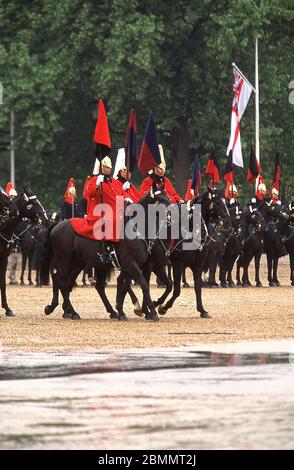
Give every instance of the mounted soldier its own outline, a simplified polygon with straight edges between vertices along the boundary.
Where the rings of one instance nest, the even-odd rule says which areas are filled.
[[[13,200],[17,195],[17,191],[16,191],[12,182],[8,182],[6,186],[6,190],[5,191],[8,196],[9,196],[10,200]]]
[[[153,186],[159,189],[163,189],[173,205],[180,202],[183,202],[183,198],[177,193],[171,182],[167,176],[165,176],[166,166],[162,145],[158,145],[158,149],[159,161],[154,163],[154,165],[152,169],[148,171],[149,175],[143,181],[141,186],[140,193],[141,197],[148,193]]]
[[[129,181],[132,175],[131,171],[127,169],[126,162],[125,149],[121,147],[118,151],[115,168],[113,176],[116,181],[120,184],[125,196],[126,201],[130,203],[137,203],[140,198],[140,194],[138,190],[134,185],[134,184]]]
[[[10,257],[10,272],[9,277],[10,281],[10,285],[17,285],[18,283],[16,280],[16,274],[18,259],[20,253],[20,249],[19,244],[17,239],[13,239]],[[8,181],[5,191],[11,201],[13,201],[18,194],[14,187],[13,183]]]
[[[64,201],[61,206],[61,219],[64,220],[70,219],[73,217],[84,217],[84,213],[77,202],[77,194],[75,186],[74,178],[70,178],[69,182],[66,189],[64,196]]]

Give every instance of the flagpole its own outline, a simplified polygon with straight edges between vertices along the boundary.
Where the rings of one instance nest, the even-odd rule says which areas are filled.
[[[259,122],[259,79],[258,58],[258,39],[256,39],[255,42],[255,137],[256,143],[255,141],[256,151],[256,158],[259,165],[260,163],[260,146],[259,135],[260,131]],[[256,189],[257,191],[258,178],[256,178]]]

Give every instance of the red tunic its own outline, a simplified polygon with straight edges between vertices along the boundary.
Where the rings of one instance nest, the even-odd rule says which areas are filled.
[[[123,183],[119,180],[117,178],[116,182],[117,181],[124,193],[124,197],[126,198],[130,198],[134,203],[137,203],[140,199],[140,194],[136,187],[131,183],[129,189],[124,191],[123,188]]]
[[[168,177],[164,176],[162,182],[156,184],[159,190],[160,189],[164,189],[165,192],[168,197],[173,204],[180,202],[182,200],[181,196],[179,196],[173,186]],[[149,192],[154,182],[154,181],[151,177],[147,177],[143,180],[142,185],[140,191],[140,198],[141,198]]]
[[[113,179],[102,182],[98,188],[96,185],[97,176],[92,177],[87,186],[88,208],[88,215],[82,219],[78,218],[69,219],[73,228],[79,235],[96,240],[104,240],[118,242],[120,237],[121,221],[122,223],[124,212],[124,193],[120,185],[117,181]],[[102,202],[104,206],[102,215],[101,206]]]

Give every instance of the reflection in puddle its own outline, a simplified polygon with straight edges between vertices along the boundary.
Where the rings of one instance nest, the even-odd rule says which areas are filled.
[[[294,357],[293,353],[258,353],[244,354],[232,353],[228,354],[219,352],[205,351],[198,352],[193,350],[179,351],[173,349],[169,351],[157,352],[148,351],[148,355],[141,352],[107,352],[87,354],[77,356],[73,353],[69,354],[21,354],[17,355],[10,353],[3,357],[0,367],[0,380],[14,380],[59,377],[86,374],[96,374],[114,372],[121,372],[148,371],[162,369],[194,368],[211,367],[242,366],[268,364],[283,364],[290,363]]]
[[[2,353],[0,360],[0,448],[39,449],[51,448],[130,449],[265,448],[293,448],[294,438],[293,422],[294,416],[294,383],[293,354],[286,352],[225,352],[225,347],[217,351],[201,351],[197,346],[166,350],[143,350],[51,354],[47,353]]]

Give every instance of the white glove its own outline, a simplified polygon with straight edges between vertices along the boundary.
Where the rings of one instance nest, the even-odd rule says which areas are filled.
[[[130,187],[130,183],[131,182],[127,181],[123,184],[123,190],[125,191],[129,189]]]
[[[96,186],[99,187],[100,185],[104,180],[104,175],[100,174],[101,175],[98,175],[96,182]]]
[[[233,198],[230,199],[230,204],[232,205],[235,201],[235,199]]]
[[[125,202],[132,204],[133,202],[134,201],[130,198],[125,198]]]

